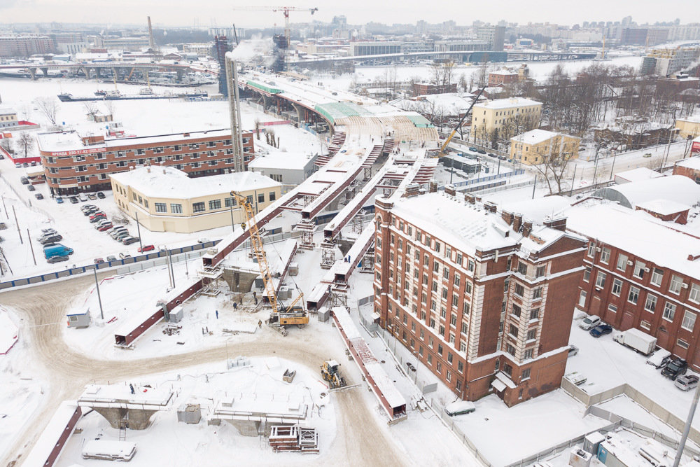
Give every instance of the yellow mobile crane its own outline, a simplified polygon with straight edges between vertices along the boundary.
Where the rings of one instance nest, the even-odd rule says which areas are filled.
[[[479,98],[486,88],[484,86],[479,92],[474,99],[472,103],[463,116],[455,128],[448,137],[445,141],[441,147],[439,152],[438,157],[444,156],[446,150],[449,144],[455,135],[460,129],[464,121],[469,114],[473,107],[477,102]]]
[[[245,213],[247,222],[242,224],[243,229],[248,228],[253,252],[254,252],[260,271],[263,280],[265,293],[271,303],[272,311],[269,320],[269,324],[273,326],[278,326],[297,325],[302,326],[308,324],[309,320],[308,315],[303,305],[303,292],[289,305],[281,307],[278,302],[275,289],[263,245],[262,239],[255,218],[254,208],[251,202],[244,196],[237,192],[231,191],[230,194],[243,209]]]

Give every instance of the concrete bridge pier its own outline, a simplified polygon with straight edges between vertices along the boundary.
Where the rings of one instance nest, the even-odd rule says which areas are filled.
[[[28,68],[28,70],[30,74],[32,80],[36,80],[37,79],[36,74],[36,68]]]
[[[292,103],[292,105],[296,111],[297,112],[298,122],[300,124],[306,121],[304,117],[304,114],[306,109],[303,107],[295,103]]]
[[[112,428],[119,429],[124,425],[128,428],[135,430],[144,430],[149,426],[151,416],[157,411],[153,410],[117,408],[109,408],[95,407],[94,410],[101,414],[110,424]]]
[[[46,67],[42,67],[41,70],[44,76],[44,77],[48,77],[48,68]]]

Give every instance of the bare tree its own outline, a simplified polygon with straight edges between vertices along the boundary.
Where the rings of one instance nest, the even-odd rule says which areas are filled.
[[[56,125],[57,111],[58,107],[54,99],[48,98],[41,98],[36,101],[39,109],[43,114],[50,122],[54,126]]]
[[[10,139],[5,138],[0,140],[0,147],[6,151],[7,153],[14,154],[14,152],[12,149],[12,147]]]
[[[98,107],[97,106],[95,102],[91,101],[88,101],[84,103],[84,107],[87,114],[90,120],[95,121],[96,117],[99,113]]]
[[[28,157],[28,153],[32,146],[34,141],[27,131],[21,133],[17,141],[17,144],[20,150],[23,150],[25,158]]]
[[[260,120],[256,118],[254,122],[254,126],[258,142],[259,140],[260,142]]]
[[[564,181],[568,171],[567,169],[578,144],[578,140],[569,143],[565,142],[563,137],[559,136],[554,138],[549,148],[549,152],[545,154],[539,154],[535,155],[535,162],[532,166],[546,181],[550,194],[562,194],[562,182]],[[538,163],[540,158],[542,158],[541,163]]]
[[[104,104],[108,114],[111,115],[113,120],[114,120],[115,116],[115,106],[114,101],[110,100],[106,100],[108,101],[104,101]]]

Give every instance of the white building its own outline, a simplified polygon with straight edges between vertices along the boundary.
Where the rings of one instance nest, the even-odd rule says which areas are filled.
[[[249,170],[267,176],[276,181],[284,185],[298,185],[314,173],[314,163],[319,154],[311,155],[299,153],[295,153],[275,152],[270,154],[256,157],[248,166]]]

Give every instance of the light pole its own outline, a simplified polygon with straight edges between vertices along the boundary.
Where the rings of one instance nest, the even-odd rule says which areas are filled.
[[[674,462],[673,467],[678,467],[681,459],[686,442],[691,426],[694,415],[698,402],[700,398],[700,385],[697,386],[689,411],[688,416],[681,439],[679,445],[677,453]]]
[[[99,283],[96,271],[97,271],[97,265],[94,265],[93,272],[94,270],[94,275],[96,286],[97,293],[98,297],[99,306],[100,308],[101,320],[104,321],[103,306],[102,308],[101,296],[99,288]]]
[[[141,239],[140,226],[138,215],[138,210],[135,210],[137,226],[138,237],[140,246],[140,251],[142,252],[143,250],[142,241]]]

